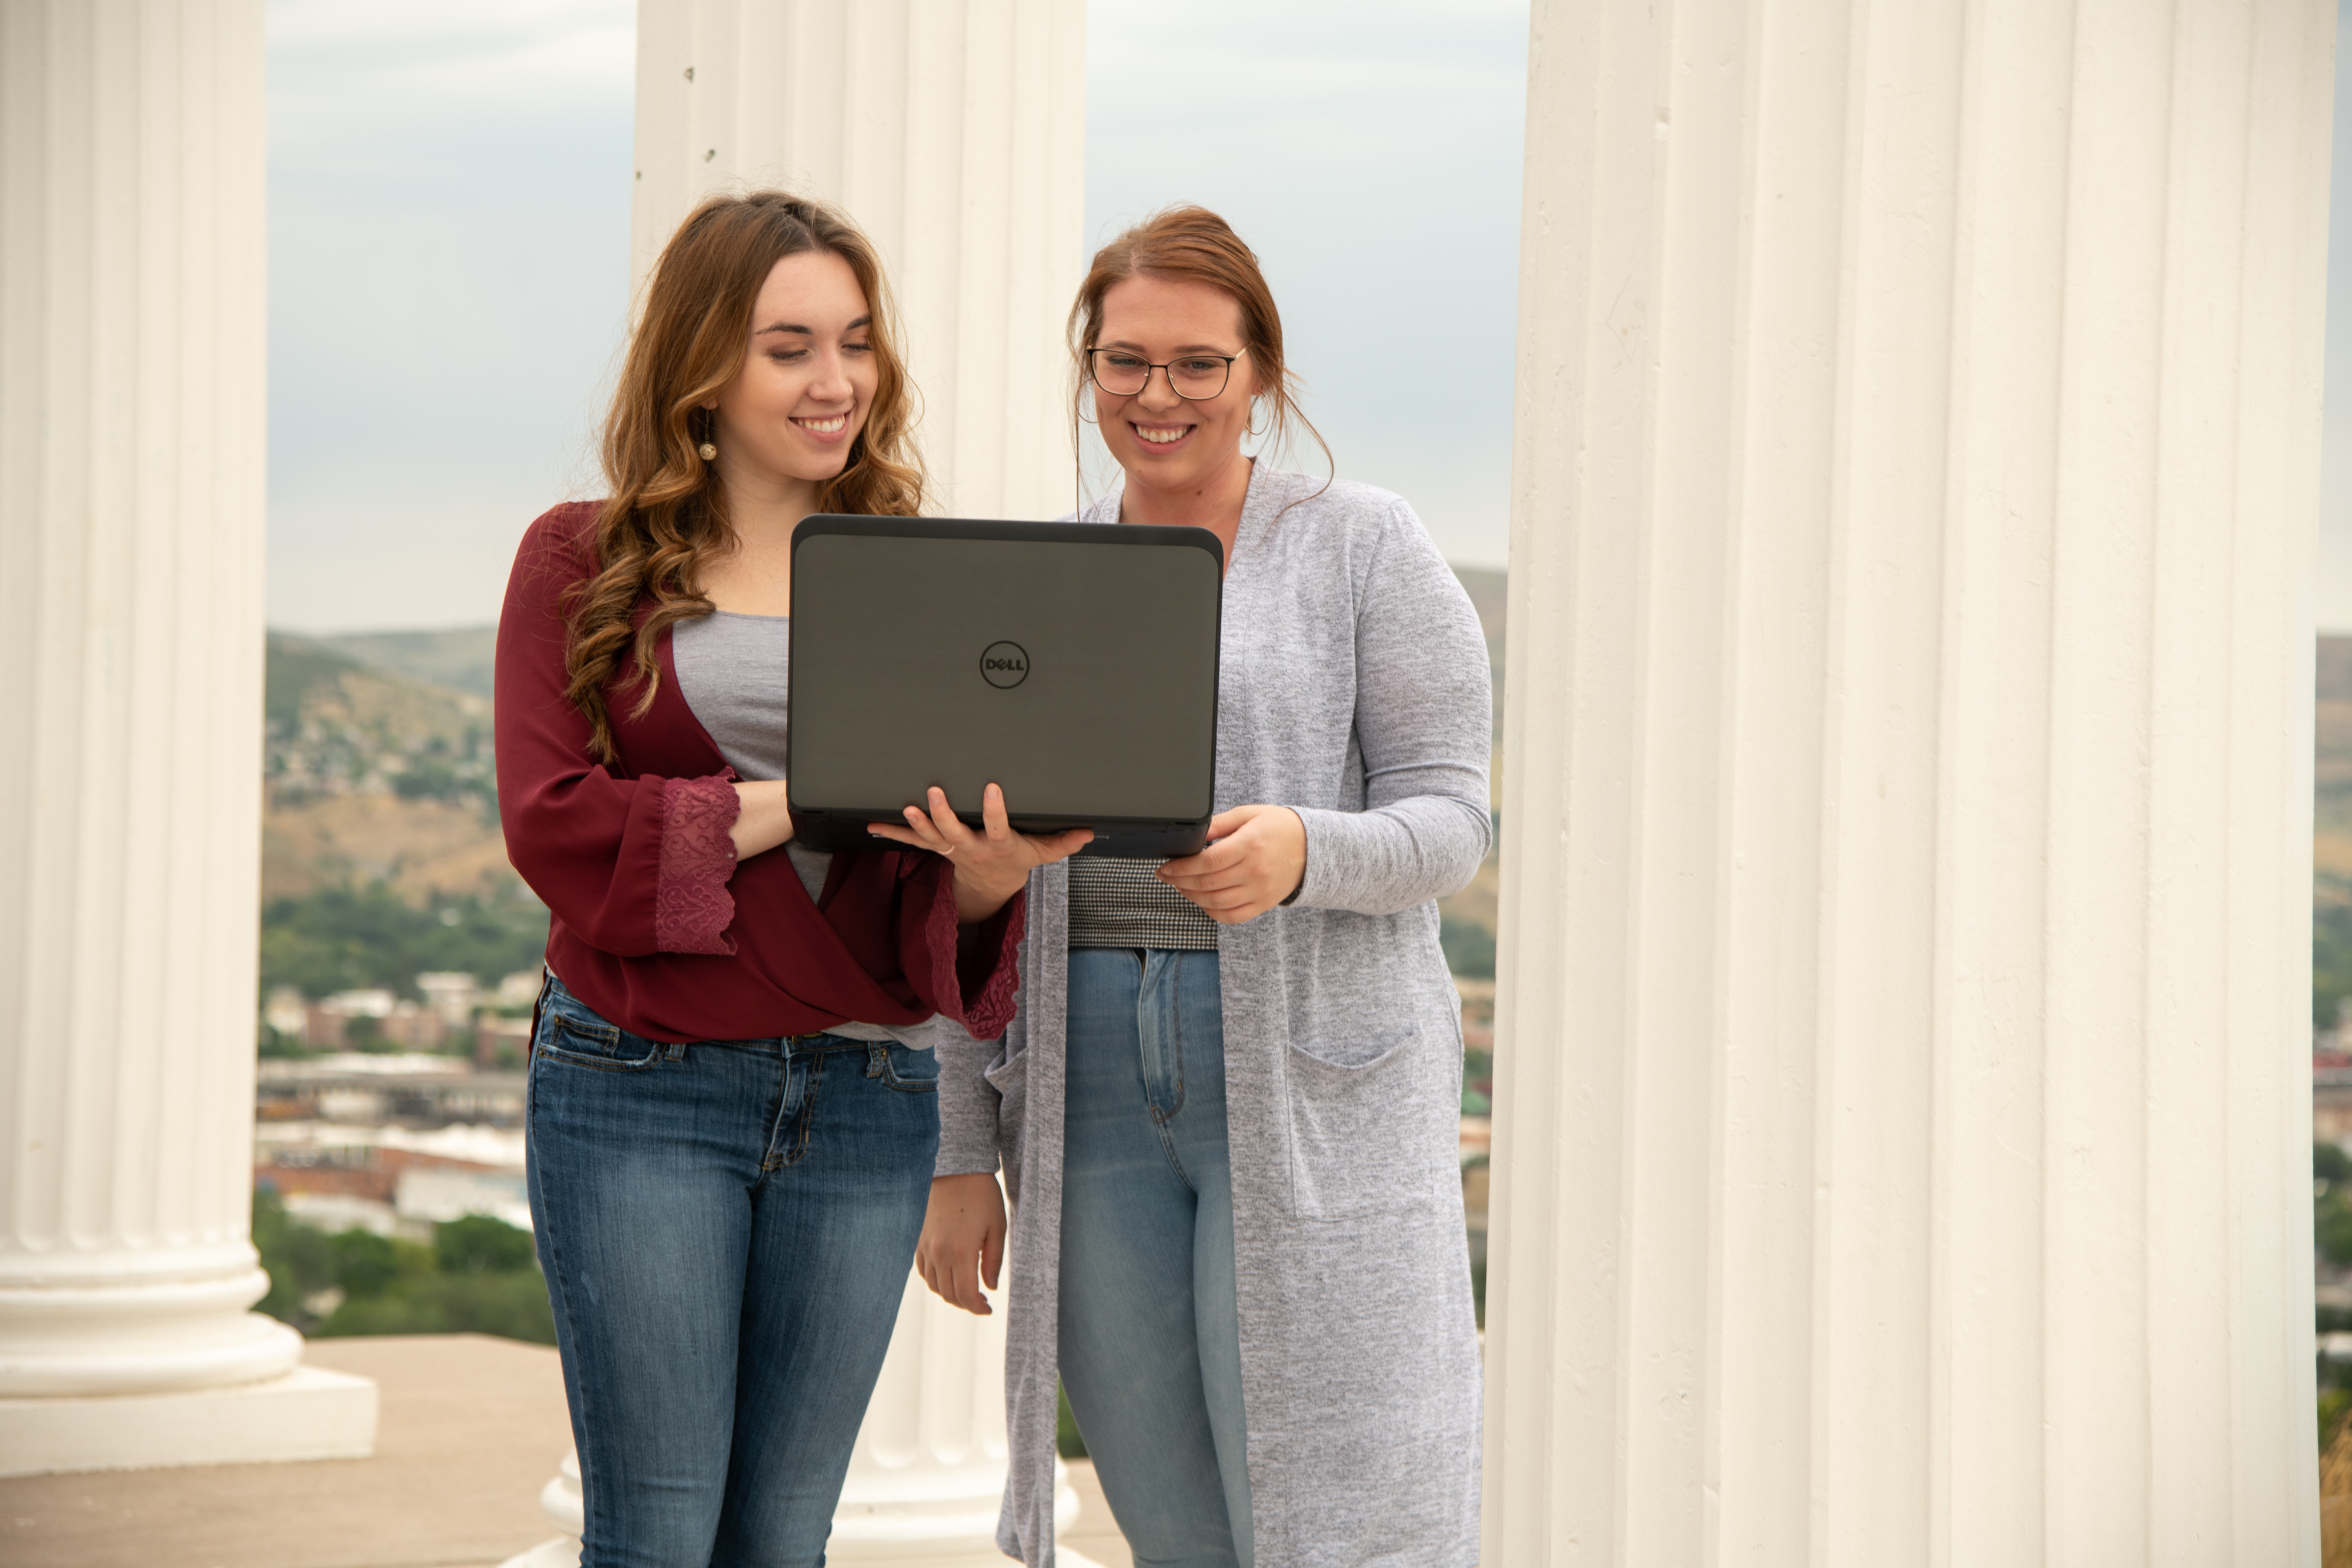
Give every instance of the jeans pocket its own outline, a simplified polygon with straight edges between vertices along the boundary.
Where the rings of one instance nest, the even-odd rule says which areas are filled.
[[[939,1065],[934,1051],[914,1051],[897,1040],[891,1040],[878,1055],[880,1074],[887,1086],[895,1090],[914,1093],[936,1093],[938,1086]]]
[[[1431,1065],[1438,1059],[1437,1042],[1418,1032],[1358,1065],[1342,1066],[1294,1046],[1286,1052],[1293,1210],[1300,1218],[1328,1220],[1419,1209],[1437,1201],[1455,1174],[1459,1095],[1447,1103]]]
[[[667,1049],[662,1043],[629,1034],[602,1019],[569,995],[551,998],[542,1011],[533,1055],[551,1062],[562,1062],[608,1071],[637,1071],[656,1064]]]

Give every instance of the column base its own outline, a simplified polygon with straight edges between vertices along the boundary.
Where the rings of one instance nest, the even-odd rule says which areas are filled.
[[[1002,1568],[1008,1561],[997,1548],[995,1537],[1002,1495],[1001,1483],[983,1496],[861,1504],[848,1501],[836,1512],[826,1554],[829,1563],[886,1565],[889,1568]],[[1055,1517],[1056,1533],[1067,1531],[1076,1518],[1079,1501],[1056,1462]],[[1095,1568],[1084,1556],[1056,1545],[1056,1561],[1066,1568]]]
[[[882,1563],[891,1568],[1001,1568],[1008,1561],[997,1549],[994,1539],[1000,1494],[992,1490],[983,1496],[938,1500],[902,1499],[892,1502],[846,1502],[836,1514],[826,1551],[827,1562]],[[550,1518],[574,1533],[550,1539],[500,1564],[499,1568],[572,1568],[578,1560],[583,1506],[576,1452],[562,1459],[557,1475],[541,1490],[541,1506]],[[1066,1532],[1076,1519],[1080,1502],[1060,1460],[1055,1459],[1055,1529]],[[1056,1561],[1064,1568],[1100,1568],[1092,1559],[1057,1544]]]
[[[577,1538],[566,1536],[549,1539],[528,1552],[507,1560],[499,1568],[576,1568],[582,1545]],[[1010,1561],[992,1547],[985,1554],[925,1555],[896,1559],[901,1568],[1003,1568]],[[1102,1568],[1096,1560],[1065,1547],[1057,1547],[1055,1558],[1058,1568]],[[828,1542],[827,1561],[835,1560],[834,1543]]]
[[[373,1451],[378,1406],[377,1389],[372,1380],[299,1364],[285,1375],[255,1384],[165,1394],[0,1399],[0,1479],[65,1472],[370,1457]]]
[[[561,1536],[543,1542],[528,1552],[507,1560],[499,1568],[576,1568],[581,1549],[577,1537]],[[991,1547],[985,1554],[924,1555],[897,1559],[903,1568],[1002,1568],[1011,1561]],[[1095,1560],[1066,1547],[1057,1547],[1055,1557],[1059,1568],[1102,1568]],[[833,1542],[827,1544],[828,1562],[835,1558]]]

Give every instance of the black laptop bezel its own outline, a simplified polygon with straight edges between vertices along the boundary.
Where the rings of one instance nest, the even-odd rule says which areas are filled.
[[[868,538],[982,539],[1143,548],[1194,548],[1205,550],[1216,564],[1220,584],[1225,566],[1223,541],[1210,529],[1192,527],[813,514],[795,527],[792,541],[794,591],[799,584],[798,550],[808,540],[836,534]],[[1212,798],[1209,813],[1196,820],[1105,817],[1081,822],[1013,810],[1008,819],[1014,831],[1039,836],[1082,826],[1095,830],[1096,839],[1078,852],[1125,858],[1171,859],[1197,852],[1206,845],[1208,821],[1213,817],[1219,725],[1211,724],[1209,769]],[[904,802],[854,809],[806,805],[793,790],[797,727],[787,733],[786,774],[794,841],[819,851],[904,847],[871,834],[868,823],[901,821]],[[1222,592],[1217,596],[1213,631],[1212,712],[1216,714],[1222,672]],[[787,628],[790,668],[801,670],[800,618],[794,616]],[[956,814],[969,828],[982,828],[977,810]]]

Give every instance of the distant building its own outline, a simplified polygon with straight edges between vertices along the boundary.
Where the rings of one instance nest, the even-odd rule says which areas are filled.
[[[465,1124],[420,1128],[349,1121],[331,1113],[317,1121],[266,1120],[257,1124],[254,1161],[254,1186],[277,1191],[289,1216],[329,1232],[354,1228],[418,1239],[429,1239],[434,1225],[471,1214],[485,1214],[529,1229],[528,1201],[523,1185],[524,1146],[520,1131]],[[318,1111],[339,1112],[358,1108],[335,1103],[353,1091],[321,1096]],[[378,1077],[394,1085],[418,1074],[389,1073]],[[394,1095],[386,1092],[373,1107],[379,1116]]]
[[[447,1030],[462,1030],[471,1024],[479,989],[474,975],[456,972],[427,972],[415,976],[415,984],[425,998],[427,1006]]]
[[[2312,1130],[2314,1141],[2352,1145],[2352,1064],[2326,1066],[2315,1055],[2312,1103]]]
[[[1494,1045],[1494,1025],[1496,984],[1493,980],[1455,977],[1454,985],[1461,1000],[1461,1024],[1465,1051],[1491,1051]]]
[[[477,1068],[485,1071],[519,1067],[529,1052],[531,1029],[530,1017],[484,1018],[477,1029],[473,1059]]]
[[[341,1051],[346,1042],[346,1017],[324,1005],[316,1003],[307,1006],[300,1034],[304,1046],[313,1051]]]
[[[389,1238],[402,1233],[396,1212],[392,1203],[341,1193],[299,1190],[283,1195],[282,1201],[287,1215],[301,1223],[331,1234],[357,1228]]]
[[[400,1220],[424,1225],[443,1223],[471,1215],[486,1215],[524,1230],[533,1228],[521,1172],[411,1158],[401,1171],[396,1183],[394,1208]]]
[[[263,1011],[263,1023],[280,1036],[300,1039],[306,1035],[310,1011],[308,1004],[298,989],[281,985],[271,991]]]
[[[354,1125],[402,1124],[412,1129],[445,1128],[455,1123],[487,1128],[519,1127],[524,1100],[524,1076],[519,1071],[478,1071],[462,1059],[423,1053],[343,1054],[260,1062],[257,1086],[257,1113],[265,1124],[321,1121]]]
[[[369,1017],[380,1019],[390,1017],[395,1007],[394,994],[387,988],[361,988],[336,993],[327,998],[321,1006],[346,1018]]]
[[[448,1030],[438,1011],[404,999],[395,1003],[392,1011],[379,1025],[380,1038],[403,1051],[429,1052],[437,1051],[448,1034]]]
[[[475,982],[470,976],[436,974],[420,977],[420,982],[431,981],[426,1006],[398,998],[389,988],[371,988],[342,991],[308,1005],[291,987],[273,990],[263,1020],[280,1034],[298,1036],[310,1051],[340,1051],[353,1043],[373,1040],[399,1051],[437,1051],[453,1030],[462,1029],[470,1018]],[[367,1020],[362,1028],[353,1029],[355,1020]]]
[[[496,996],[496,1005],[501,1009],[530,1009],[535,1006],[542,982],[543,970],[534,969],[509,974],[500,981]]]

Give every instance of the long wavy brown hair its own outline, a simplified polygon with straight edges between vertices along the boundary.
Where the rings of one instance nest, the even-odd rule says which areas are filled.
[[[1101,325],[1104,298],[1114,285],[1138,276],[1204,283],[1225,293],[1237,303],[1249,363],[1258,377],[1268,419],[1261,451],[1271,456],[1286,455],[1300,429],[1322,450],[1327,466],[1331,463],[1330,448],[1297,402],[1297,383],[1284,358],[1283,331],[1278,310],[1256,255],[1217,213],[1197,205],[1175,205],[1156,212],[1112,239],[1095,255],[1069,314],[1066,331],[1074,374],[1070,411],[1073,454],[1079,452],[1078,426],[1089,382],[1087,355],[1096,343]],[[1079,509],[1086,506],[1081,465]]]
[[[898,350],[894,308],[874,246],[844,214],[830,205],[775,190],[709,199],[683,222],[656,265],[604,430],[600,453],[609,487],[595,528],[595,574],[574,588],[567,603],[567,698],[591,720],[594,751],[608,764],[616,758],[607,690],[627,659],[639,689],[630,716],[645,714],[658,689],[658,636],[675,622],[712,612],[701,586],[705,568],[734,548],[736,538],[716,468],[698,455],[713,416],[701,407],[737,376],[746,359],[756,297],[777,260],[813,250],[836,255],[848,264],[866,298],[877,385],[843,471],[820,490],[820,511],[912,517],[923,508],[925,475],[910,437],[913,396]]]

